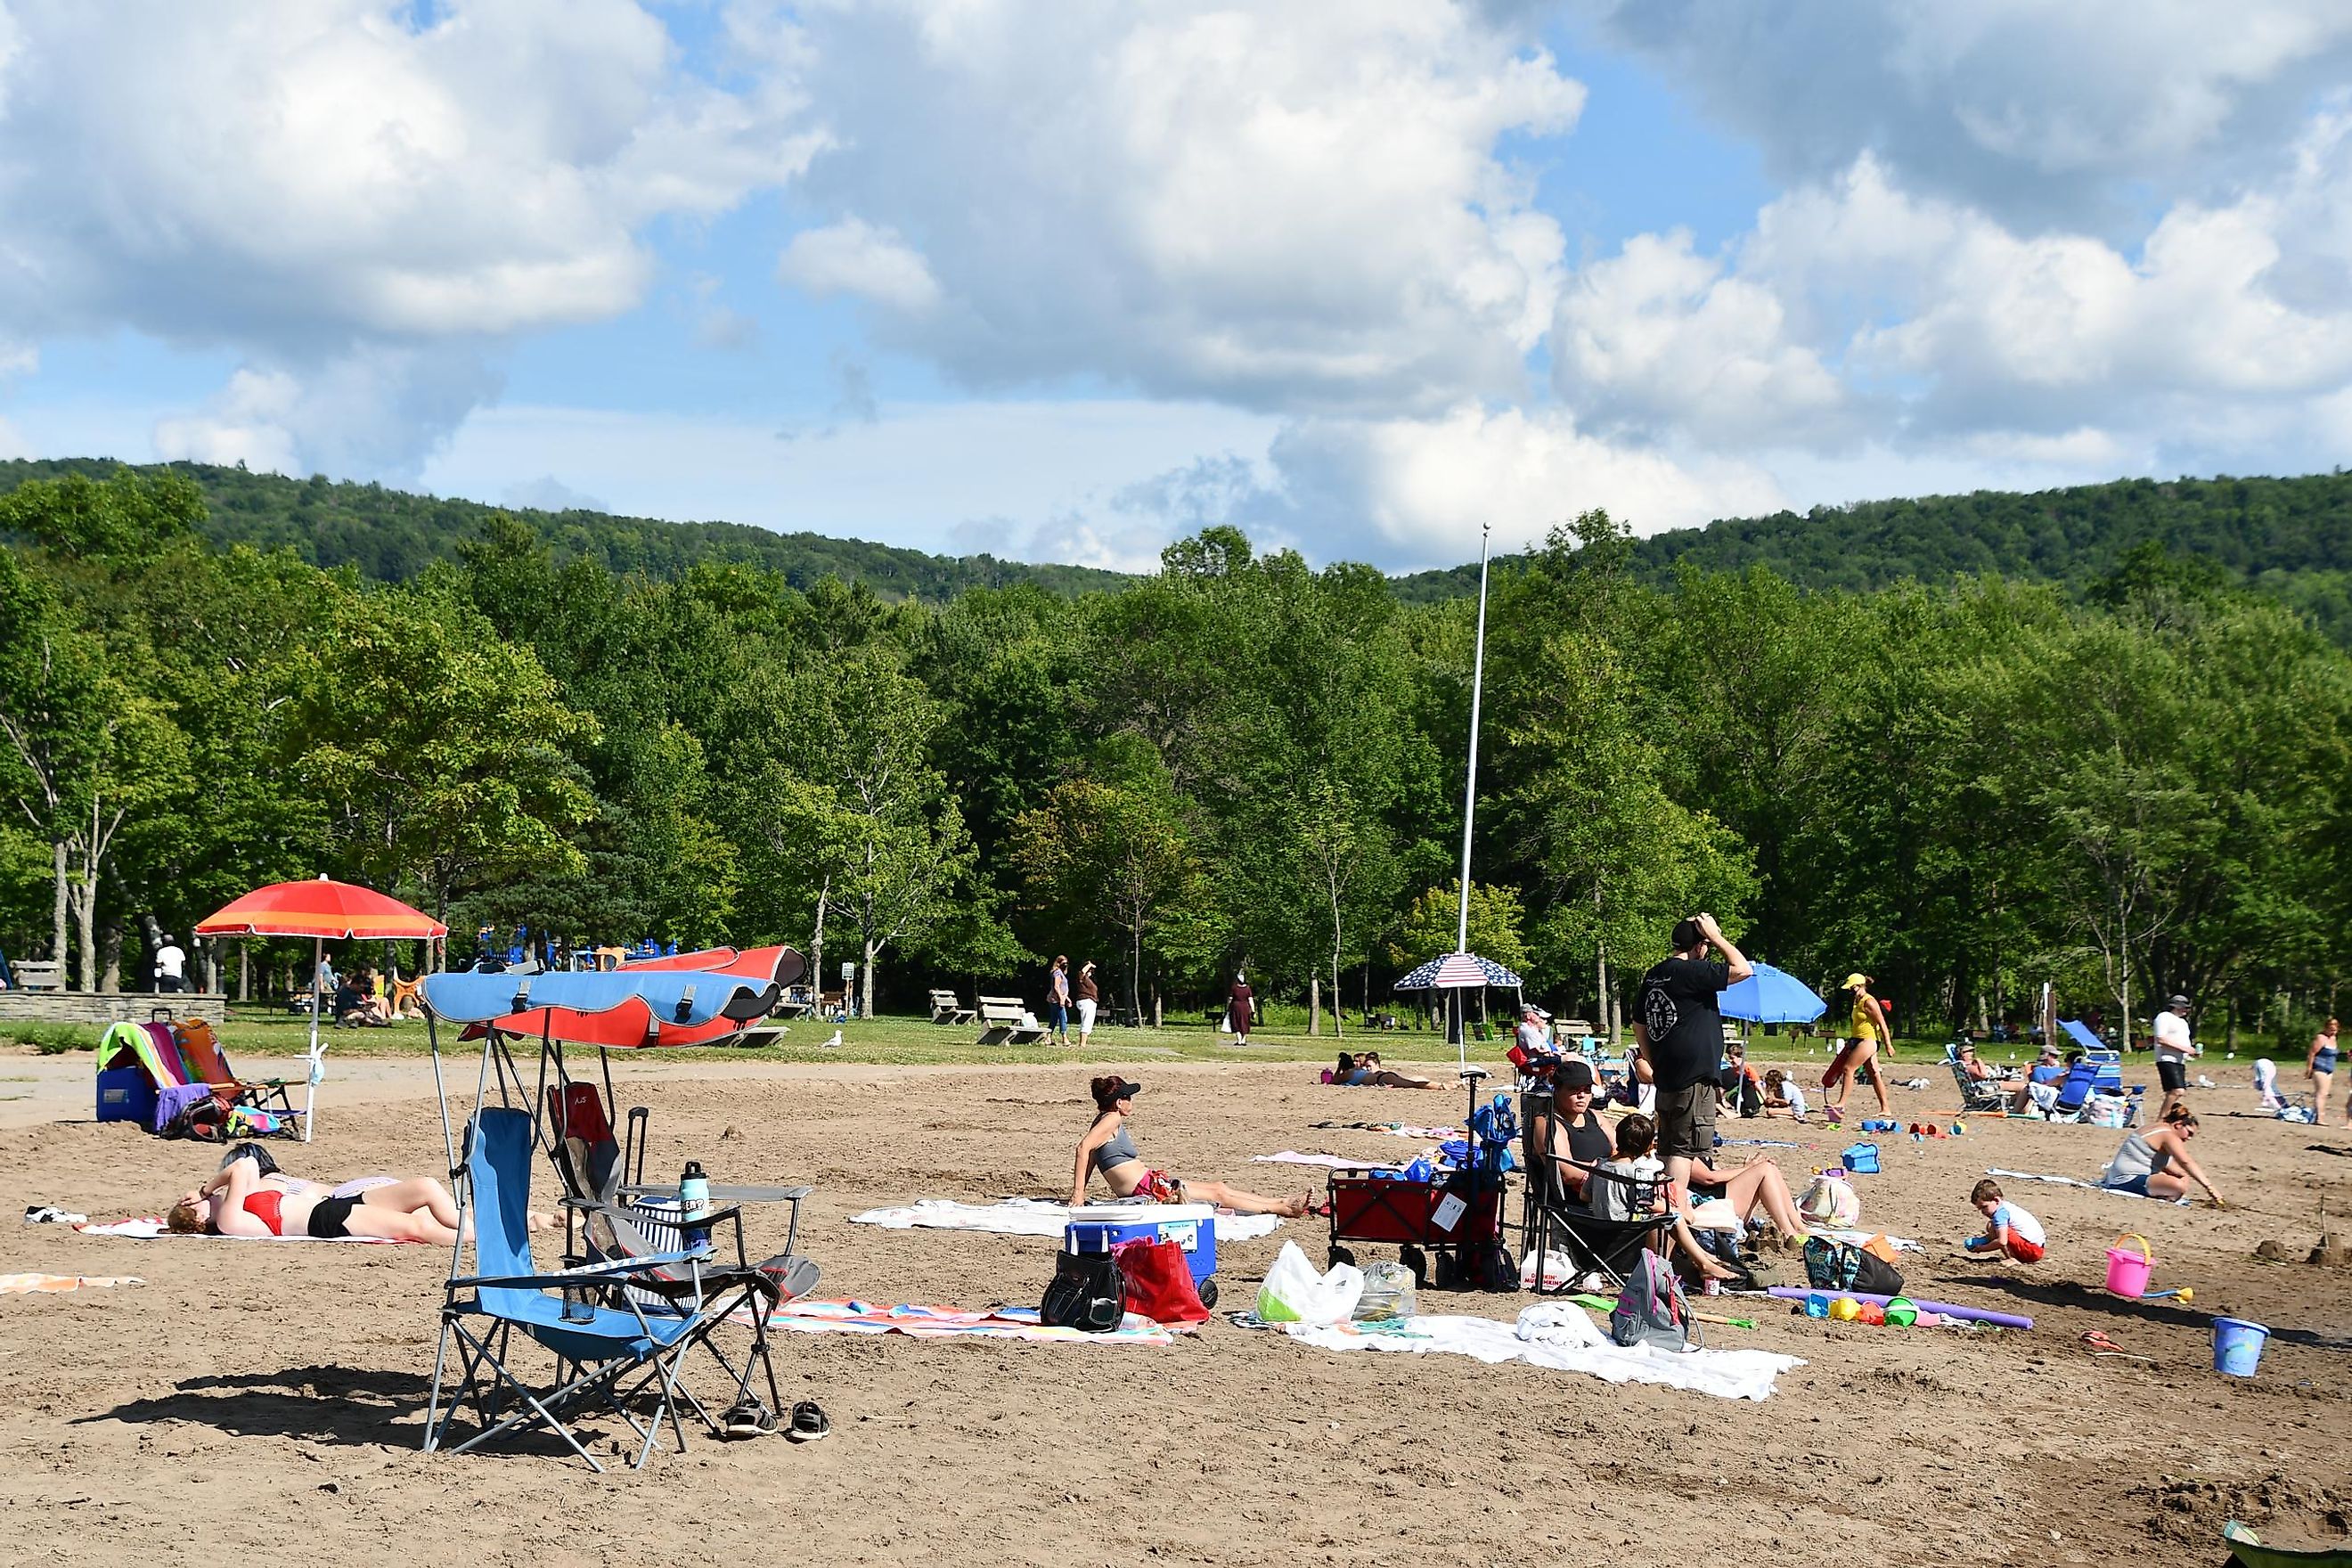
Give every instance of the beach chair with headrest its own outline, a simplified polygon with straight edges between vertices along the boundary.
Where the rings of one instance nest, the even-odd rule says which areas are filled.
[[[1533,1289],[1538,1292],[1622,1288],[1643,1250],[1661,1247],[1675,1221],[1671,1213],[1641,1213],[1647,1208],[1662,1208],[1656,1181],[1643,1182],[1579,1162],[1570,1162],[1591,1182],[1623,1183],[1628,1187],[1626,1205],[1638,1217],[1623,1220],[1603,1219],[1567,1191],[1559,1175],[1559,1158],[1548,1149],[1554,1111],[1550,1095],[1530,1094],[1522,1098],[1520,1160],[1525,1173],[1521,1225],[1523,1254],[1532,1260]],[[1552,1268],[1554,1258],[1565,1259],[1564,1271]],[[1556,1272],[1561,1277],[1558,1285],[1549,1282]]]
[[[1961,1059],[1958,1044],[1948,1043],[1945,1046],[1947,1064],[1953,1075],[1961,1096],[1960,1110],[1964,1112],[1979,1112],[2005,1109],[2009,1097],[1998,1080],[1980,1080],[1971,1078]]]
[[[473,1221],[474,1274],[453,1273],[446,1284],[424,1447],[460,1453],[519,1428],[541,1425],[600,1473],[604,1468],[572,1428],[586,1411],[610,1409],[641,1439],[634,1467],[642,1468],[667,1423],[684,1449],[684,1411],[691,1411],[716,1435],[719,1425],[683,1385],[679,1369],[689,1348],[732,1312],[752,1305],[755,1324],[765,1320],[755,1285],[695,1289],[674,1299],[667,1312],[647,1312],[622,1287],[639,1282],[655,1268],[684,1268],[691,1278],[703,1251],[672,1253],[544,1271],[533,1262],[528,1226],[530,1173],[534,1140],[530,1115],[519,1108],[484,1108],[467,1122],[461,1170]],[[555,1368],[551,1380],[535,1386],[517,1369],[519,1339],[552,1353]],[[474,1430],[452,1445],[453,1425],[470,1407]],[[648,1399],[651,1406],[640,1415],[629,1405]]]

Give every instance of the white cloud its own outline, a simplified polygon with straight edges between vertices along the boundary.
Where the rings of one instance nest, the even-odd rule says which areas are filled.
[[[824,64],[806,81],[831,145],[811,166],[803,195],[835,221],[795,241],[782,271],[804,287],[854,290],[876,302],[877,331],[978,386],[1096,376],[1162,396],[1212,396],[1261,408],[1442,408],[1466,395],[1517,395],[1527,389],[1523,357],[1549,325],[1564,241],[1497,149],[1507,136],[1565,131],[1581,108],[1582,89],[1486,18],[1442,0],[1367,0],[1340,7],[1177,0],[1134,7],[1076,7],[1049,0],[889,1],[808,10],[810,47]]]
[[[1747,279],[1726,275],[1721,261],[1695,255],[1687,231],[1663,236],[1637,236],[1618,255],[1582,268],[1563,296],[1551,344],[1554,386],[1571,407],[1604,424],[1683,432],[1703,441],[1742,447],[1798,434],[1821,441],[1848,427],[1846,391],[1812,349],[1789,339],[1785,307],[1772,291]]]
[[[639,303],[654,269],[639,231],[659,216],[710,217],[798,172],[816,145],[788,78],[772,71],[735,93],[684,74],[662,23],[634,0],[450,0],[423,26],[396,0],[257,0],[225,10],[146,5],[132,27],[112,8],[50,3],[14,7],[0,55],[0,333],[29,338],[131,328],[180,346],[229,347],[251,356],[255,376],[348,383],[350,365],[367,357],[608,318]],[[189,416],[174,438],[288,458],[270,443],[303,429],[247,417],[266,405],[356,404],[347,384],[299,392],[234,384],[215,412]],[[411,464],[446,425],[341,434],[341,452],[380,449]],[[781,43],[745,27],[737,45],[769,63]],[[392,387],[374,405],[396,416],[409,399]]]
[[[1800,182],[1830,177],[1868,151],[1915,189],[1954,197],[2029,229],[2060,224],[2103,233],[2130,217],[2145,196],[2119,183],[2145,183],[2162,204],[2185,195],[2206,199],[2238,175],[2243,156],[2263,157],[2294,132],[2312,98],[2352,78],[2352,9],[2335,0],[1987,0],[1964,5],[1839,0],[1576,0],[1603,37],[1651,57],[1713,113],[1754,141],[1779,172]]]
[[[247,366],[200,411],[159,418],[151,436],[156,455],[300,474],[314,471],[415,478],[426,456],[478,405],[495,397],[501,379],[478,353],[463,343],[420,348],[364,347],[298,374],[287,369]]]
[[[904,244],[896,234],[852,217],[834,225],[800,233],[785,247],[777,268],[780,279],[820,296],[847,292],[903,314],[921,316],[939,302],[940,289],[922,257]]]

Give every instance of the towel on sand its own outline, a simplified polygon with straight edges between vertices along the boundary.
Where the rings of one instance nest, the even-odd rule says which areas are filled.
[[[2005,1179],[2024,1180],[2109,1193],[2128,1197],[2140,1198],[2145,1195],[2123,1189],[2106,1187],[2098,1183],[2059,1174],[2041,1173],[1998,1168],[1987,1168],[1986,1175]],[[2189,1206],[2189,1199],[2171,1200],[2179,1206]]]
[[[1069,1205],[1015,1197],[990,1205],[971,1205],[950,1200],[925,1199],[908,1206],[874,1209],[851,1216],[850,1223],[872,1225],[889,1229],[931,1228],[1060,1238],[1072,1217],[1103,1221],[1144,1219],[1152,1205],[1093,1205],[1074,1212]],[[1215,1220],[1220,1243],[1258,1237],[1271,1233],[1280,1222],[1272,1215],[1220,1215]]]
[[[1412,1353],[1458,1353],[1492,1364],[1517,1361],[1549,1369],[1584,1373],[1612,1383],[1637,1382],[1662,1384],[1720,1397],[1762,1401],[1771,1395],[1779,1373],[1807,1363],[1797,1358],[1753,1350],[1666,1351],[1652,1346],[1619,1347],[1580,1309],[1559,1303],[1542,1303],[1525,1309],[1515,1324],[1468,1316],[1421,1315],[1403,1320],[1397,1328],[1372,1324],[1283,1325],[1293,1339],[1337,1352],[1361,1349]]]
[[[144,1283],[139,1277],[87,1277],[37,1273],[0,1274],[0,1295],[25,1293],[60,1293],[86,1288],[103,1288],[136,1286]]]
[[[1148,1318],[1129,1312],[1119,1330],[1098,1333],[1042,1324],[1036,1309],[1002,1307],[971,1310],[912,1304],[884,1306],[856,1300],[802,1300],[782,1304],[770,1314],[770,1326],[806,1332],[897,1333],[920,1339],[958,1337],[1007,1339],[1043,1342],[1167,1345],[1174,1342],[1175,1334]]]
[[[1306,1153],[1291,1151],[1284,1151],[1274,1154],[1252,1156],[1253,1163],[1276,1163],[1337,1169],[1401,1170],[1403,1166],[1388,1163],[1320,1153]]]
[[[178,1239],[198,1239],[289,1242],[308,1242],[327,1240],[379,1245],[404,1245],[388,1238],[351,1236],[338,1238],[321,1238],[306,1236],[226,1237],[210,1234],[172,1233],[163,1216],[139,1216],[104,1224],[90,1224],[73,1227],[81,1234],[142,1239],[174,1237]]]

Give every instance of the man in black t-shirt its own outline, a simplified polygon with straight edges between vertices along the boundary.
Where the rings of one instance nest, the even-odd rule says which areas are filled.
[[[1712,1152],[1718,1093],[1717,1077],[1724,1043],[1718,999],[1721,991],[1753,973],[1752,965],[1723,934],[1710,913],[1678,921],[1671,936],[1674,952],[1644,974],[1638,995],[1633,1026],[1640,1057],[1650,1064],[1656,1093],[1659,1145],[1675,1208],[1686,1211],[1690,1162]],[[1706,957],[1710,945],[1722,951],[1720,962]]]

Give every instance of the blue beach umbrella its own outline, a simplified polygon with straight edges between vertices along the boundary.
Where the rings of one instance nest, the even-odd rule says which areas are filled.
[[[1811,1023],[1826,1010],[1824,1000],[1799,980],[1769,964],[1757,963],[1751,975],[1723,991],[1718,1007],[1722,1016],[1759,1023]]]

